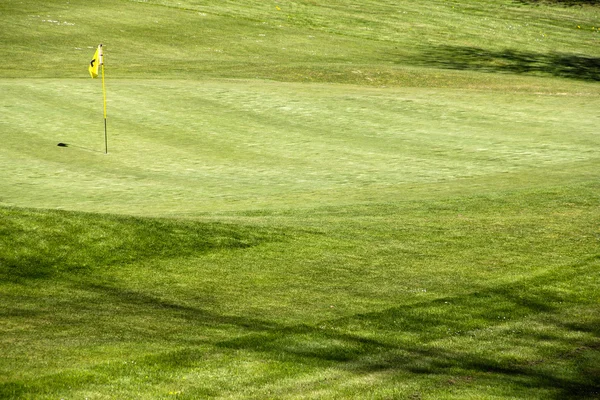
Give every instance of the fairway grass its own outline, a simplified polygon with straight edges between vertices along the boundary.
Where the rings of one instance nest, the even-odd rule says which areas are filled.
[[[592,399],[600,397],[600,135],[600,7],[590,1],[391,1],[383,0],[281,1],[109,0],[98,4],[84,0],[0,2],[0,314],[0,399],[197,399],[201,398],[368,399]],[[109,154],[105,154],[101,82],[88,77],[86,67],[99,41],[105,46]]]

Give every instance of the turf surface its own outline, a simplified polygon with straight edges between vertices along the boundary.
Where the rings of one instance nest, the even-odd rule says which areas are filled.
[[[599,139],[600,10],[594,1],[319,1],[276,2],[248,1],[29,1],[4,0],[0,5],[0,285],[0,398],[404,398],[408,399],[593,398],[600,396],[600,286]],[[101,85],[85,69],[99,41],[106,47],[109,153],[104,155]]]

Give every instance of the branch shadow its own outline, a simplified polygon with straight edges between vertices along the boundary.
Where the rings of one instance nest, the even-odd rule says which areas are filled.
[[[564,78],[595,82],[600,81],[600,58],[572,54],[558,53],[545,54],[507,49],[499,51],[488,50],[475,47],[449,46],[441,46],[427,49],[416,61],[419,65],[445,69],[462,70],[471,70],[495,73],[507,73],[533,75],[549,75]]]
[[[205,361],[207,347],[240,355],[256,353],[259,359],[291,362],[313,369],[333,368],[360,375],[384,372],[389,376],[410,374],[434,376],[442,384],[452,385],[458,375],[464,384],[509,388],[511,394],[523,395],[529,391],[544,390],[551,399],[583,399],[600,397],[600,371],[595,360],[600,360],[599,317],[576,323],[555,317],[561,310],[556,306],[565,300],[563,291],[547,290],[548,286],[556,282],[557,276],[550,272],[515,284],[504,284],[460,295],[417,302],[408,305],[311,324],[287,324],[272,320],[241,315],[228,315],[206,309],[196,299],[186,304],[146,292],[118,287],[106,282],[72,281],[73,288],[90,292],[90,304],[72,303],[62,316],[58,313],[41,317],[61,326],[71,326],[73,315],[89,314],[85,324],[96,324],[99,335],[123,330],[135,315],[137,325],[127,333],[119,332],[118,340],[176,344],[177,350],[144,356],[136,359],[136,364],[168,369],[195,368]],[[60,388],[86,385],[96,375],[102,377],[132,373],[126,367],[98,366],[87,375],[73,378],[72,372],[67,370],[20,386],[19,382],[0,383],[0,394],[29,394],[44,390],[51,386]],[[507,323],[502,315],[510,315],[513,320],[522,320],[544,314],[544,321],[556,328],[548,333],[535,330],[513,334],[512,339],[502,334],[484,335],[491,329],[503,330]],[[517,344],[533,351],[541,340],[554,345],[550,355],[547,350],[539,360],[534,357],[516,358],[504,357],[493,348],[485,348],[485,339],[506,341],[500,348],[512,349]],[[570,273],[560,272],[560,277],[565,280],[597,266],[598,257],[593,257],[572,266]],[[480,333],[485,336],[481,346],[439,346],[440,341],[451,339],[468,341],[471,336],[476,344]],[[190,335],[172,328],[178,324]],[[214,336],[199,334],[208,331],[219,332]],[[118,322],[113,316],[118,308]],[[583,337],[574,333],[588,333]]]
[[[525,363],[498,356],[492,351],[465,351],[449,349],[435,345],[436,341],[451,337],[459,338],[466,337],[472,332],[501,326],[506,321],[496,318],[497,311],[511,307],[519,309],[523,317],[553,310],[539,298],[526,298],[512,291],[499,290],[460,297],[447,298],[400,308],[391,308],[380,312],[354,316],[338,321],[328,321],[329,328],[320,328],[303,325],[282,327],[262,332],[257,332],[217,343],[217,347],[263,353],[265,358],[274,353],[290,361],[310,365],[333,367],[359,374],[369,374],[383,372],[437,376],[444,381],[450,376],[461,375],[471,382],[484,379],[494,386],[503,385],[517,387],[519,391],[536,388],[554,393],[554,399],[583,399],[600,395],[600,377],[598,368],[586,361],[586,358],[599,358],[600,343],[596,341],[571,343],[559,337],[523,336],[532,348],[540,340],[562,341],[561,346],[574,349],[554,356],[561,362],[567,362],[576,373],[568,374],[563,371],[550,369],[548,365],[556,364],[556,360]],[[456,319],[456,313],[439,314],[440,303],[449,303],[462,309],[464,317]],[[370,332],[369,337],[363,334],[341,333],[346,326],[361,327],[361,332]],[[504,304],[497,309],[490,309],[481,302],[482,297],[487,299],[486,304]],[[591,324],[579,325],[573,331],[594,329]]]
[[[564,300],[561,295],[543,288],[555,278],[549,274],[518,285],[504,285],[463,295],[419,302],[405,307],[395,307],[377,312],[355,315],[311,325],[304,324],[288,325],[259,318],[221,315],[193,306],[182,305],[142,293],[101,284],[90,285],[86,288],[123,303],[132,304],[152,315],[156,311],[177,316],[193,326],[217,327],[233,327],[237,332],[232,338],[208,343],[218,349],[259,353],[265,359],[273,357],[317,368],[337,368],[357,374],[370,374],[378,372],[428,374],[444,380],[459,373],[470,379],[475,375],[493,385],[505,385],[519,388],[519,390],[542,389],[555,393],[555,399],[574,398],[588,398],[600,395],[600,371],[588,360],[600,357],[600,341],[573,339],[563,335],[546,336],[536,333],[523,333],[517,339],[534,348],[540,340],[555,342],[562,351],[539,363],[517,361],[497,355],[493,351],[455,350],[433,344],[450,337],[464,338],[471,334],[495,327],[502,328],[507,321],[500,316],[510,314],[513,319],[520,319],[544,313],[550,315],[558,310],[554,306]],[[187,349],[149,357],[145,361],[154,364],[167,364],[172,367],[193,366],[200,362],[205,355],[194,348],[194,344],[186,342]],[[593,322],[574,324],[555,322],[557,327],[573,332],[599,332]],[[531,283],[539,285],[537,290],[525,290],[524,284],[531,289]],[[547,368],[561,363],[569,365],[558,368]],[[166,335],[162,340],[173,340]],[[576,373],[565,373],[566,368]]]

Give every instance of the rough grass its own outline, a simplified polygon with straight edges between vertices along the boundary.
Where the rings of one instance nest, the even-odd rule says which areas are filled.
[[[237,216],[261,225],[250,229],[247,225],[97,216],[70,212],[49,212],[8,209],[3,212],[2,255],[34,251],[41,262],[27,264],[28,275],[12,272],[30,261],[25,257],[4,269],[2,342],[4,349],[2,394],[6,397],[167,397],[174,394],[185,397],[359,397],[418,396],[435,398],[494,397],[558,398],[595,396],[598,392],[598,275],[597,185],[576,185],[550,190],[434,201],[326,209],[316,213],[290,212],[276,216]],[[29,226],[31,242],[13,241]],[[108,248],[119,250],[105,262],[101,260]],[[57,272],[47,275],[47,265],[53,265]],[[81,260],[87,268],[70,268]],[[182,243],[173,243],[173,237],[185,238]],[[174,247],[161,251],[165,243]]]

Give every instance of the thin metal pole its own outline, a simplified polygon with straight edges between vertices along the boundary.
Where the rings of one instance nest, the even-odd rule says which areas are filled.
[[[104,120],[104,124],[105,142],[105,154],[108,154],[107,139],[107,120],[105,116]]]
[[[102,44],[100,44],[101,55],[100,56],[100,60],[102,71],[102,80],[103,98],[104,120],[105,145],[105,154],[109,153],[108,152],[107,139],[107,122],[106,99],[105,79],[104,66],[104,60],[103,53]]]

